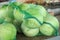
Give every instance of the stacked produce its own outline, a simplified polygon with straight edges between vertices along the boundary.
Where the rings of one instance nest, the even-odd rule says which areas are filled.
[[[43,6],[39,5],[31,4],[23,3],[13,2],[15,3],[10,3],[6,5],[3,5],[0,9],[0,40],[16,40],[16,35],[17,31],[20,33],[22,33],[27,36],[30,37],[39,36],[43,35],[48,36],[58,35],[59,23],[56,17],[53,16],[48,13]]]

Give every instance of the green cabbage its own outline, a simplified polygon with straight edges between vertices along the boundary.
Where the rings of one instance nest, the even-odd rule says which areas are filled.
[[[56,17],[49,15],[47,15],[46,19],[45,17],[44,23],[40,28],[40,32],[41,32],[45,35],[50,36],[54,35],[55,32],[55,35],[59,35],[57,34],[59,27],[59,23],[57,19],[56,18]]]
[[[40,24],[35,20],[36,21],[32,21],[35,19],[29,19],[31,20],[27,20],[23,21],[22,26],[21,24],[21,28],[23,32],[26,36],[31,37],[38,35],[39,31],[39,28]],[[30,22],[29,23],[29,21],[30,21]],[[31,24],[31,22],[32,22],[32,23]]]
[[[7,5],[3,5],[0,9],[0,40],[15,40],[16,38],[16,28],[18,32],[21,33],[22,33],[26,36],[31,37],[44,35],[47,36],[57,35],[56,36],[58,35],[59,23],[56,17],[53,16],[48,13],[44,7],[40,5],[30,4],[25,3],[13,2],[14,3],[10,3]]]
[[[2,21],[6,21],[6,22],[12,22],[12,20],[15,18],[13,17],[13,8],[11,6],[8,6],[8,5],[4,5],[0,8],[0,21],[2,23]],[[3,20],[1,21],[1,20]]]
[[[0,24],[0,40],[14,40],[16,37],[16,29],[14,25],[9,23],[2,23],[4,24]]]
[[[7,10],[5,9],[7,8],[0,8],[0,23],[3,23],[5,19]]]
[[[18,10],[20,9],[15,9],[14,12],[14,17],[17,21],[21,23],[22,22],[24,18],[24,14],[21,14],[23,13]]]

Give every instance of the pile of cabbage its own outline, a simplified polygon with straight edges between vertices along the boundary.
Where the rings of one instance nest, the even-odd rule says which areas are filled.
[[[39,5],[31,4],[24,3],[12,2],[14,3],[10,3],[6,5],[3,5],[0,9],[0,40],[16,40],[16,36],[17,32],[22,33],[26,36],[28,37],[41,36],[57,36],[58,35],[59,23],[56,17],[49,14],[43,6]]]

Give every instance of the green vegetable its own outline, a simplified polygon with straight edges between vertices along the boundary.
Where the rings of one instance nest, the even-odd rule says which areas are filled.
[[[10,5],[8,5],[8,9],[7,16],[12,19],[14,19],[14,14],[13,16],[14,11],[13,13],[14,10],[12,6]]]
[[[40,12],[40,11],[37,6],[31,5],[34,7],[32,7],[27,10],[26,10],[31,16],[36,18],[37,19],[41,22],[42,25],[43,21],[43,16]]]
[[[21,14],[23,13],[18,10],[20,9],[15,9],[14,12],[14,16],[17,21],[21,23],[22,22],[24,18],[24,14]]]
[[[31,20],[27,20],[23,21],[21,28],[23,32],[26,36],[31,37],[38,35],[39,31],[39,26],[41,25],[37,23],[39,22],[35,22],[36,20],[33,22],[32,20],[34,19],[29,19]],[[29,21],[30,21],[30,22],[29,23]],[[32,22],[32,23],[31,24],[31,22]]]
[[[0,22],[2,23],[2,21],[6,21],[6,22],[12,22],[12,20],[15,18],[13,17],[13,8],[11,6],[6,5],[2,6],[2,8],[0,8]],[[3,20],[1,21],[1,20]]]
[[[29,5],[31,4],[23,3],[18,7],[21,7],[19,8],[23,10],[27,10],[32,7]],[[32,6],[33,6],[33,5],[32,4]]]
[[[59,23],[56,17],[52,16],[48,14],[44,22],[50,23],[51,24],[56,28],[58,29],[59,27]]]
[[[52,36],[54,31],[54,30],[51,26],[47,24],[43,24],[40,28],[40,32],[47,36]]]
[[[0,9],[0,40],[15,40],[16,38],[16,32],[18,31],[19,33],[23,33],[25,36],[30,37],[39,36],[43,35],[48,36],[56,35],[57,36],[58,35],[59,23],[56,17],[53,16],[48,13],[44,7],[40,5],[30,4],[25,3],[13,2],[14,3],[10,3],[6,5],[3,5]],[[16,30],[16,29],[17,29],[17,30]]]
[[[14,25],[9,23],[2,23],[4,24],[0,24],[0,40],[14,40],[16,37],[16,29]]]
[[[57,36],[56,32],[57,33],[59,27],[59,23],[57,19],[53,16],[49,15],[47,15],[47,17],[45,19],[44,23],[40,28],[40,32],[41,32],[45,35],[49,36],[54,35],[54,32]]]
[[[1,25],[4,21],[4,18],[0,18],[0,23]]]
[[[31,13],[32,14],[33,12],[33,15],[38,14],[38,13],[42,14],[43,17],[46,17],[47,16],[47,12],[45,8],[43,6],[32,4],[27,4],[25,3],[20,5],[20,9],[25,10]]]
[[[5,19],[7,10],[5,9],[7,8],[0,8],[0,23],[2,23]]]

